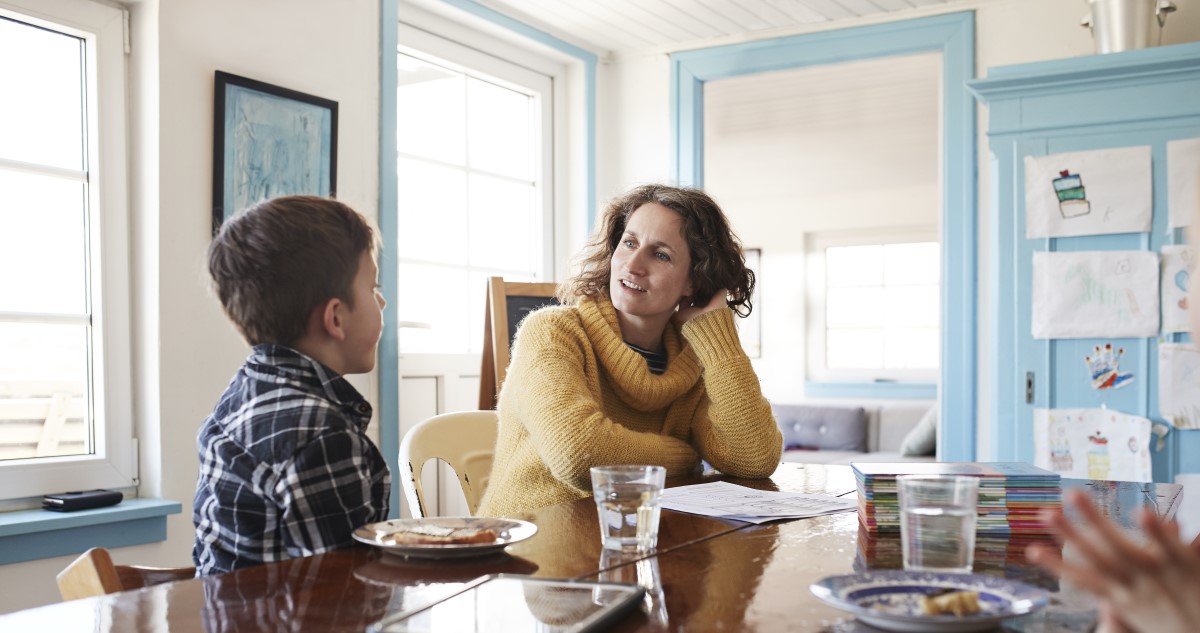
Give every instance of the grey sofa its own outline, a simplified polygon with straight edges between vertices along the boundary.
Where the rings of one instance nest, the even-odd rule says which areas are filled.
[[[865,404],[840,401],[807,400],[799,403],[773,403],[772,407],[778,424],[784,436],[784,451],[781,461],[830,464],[846,464],[862,462],[936,461],[936,456],[903,456],[899,450],[904,439],[936,403],[924,400],[878,401]]]

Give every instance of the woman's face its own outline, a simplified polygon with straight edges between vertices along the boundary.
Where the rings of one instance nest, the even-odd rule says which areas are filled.
[[[625,230],[612,255],[609,294],[616,309],[626,315],[642,319],[661,320],[664,327],[683,297],[692,295],[690,254],[683,231],[684,225],[683,218],[676,212],[658,203],[648,202],[637,208],[629,217]]]

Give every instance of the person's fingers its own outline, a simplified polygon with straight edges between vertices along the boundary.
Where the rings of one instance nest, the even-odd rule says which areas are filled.
[[[1158,550],[1165,559],[1178,565],[1191,560],[1195,557],[1194,551],[1180,540],[1178,524],[1173,521],[1165,521],[1149,510],[1143,510],[1139,520],[1144,534],[1146,534],[1150,545]]]
[[[1107,601],[1103,601],[1100,606],[1100,617],[1095,633],[1134,633],[1131,629],[1124,624],[1117,614],[1111,603]]]
[[[1059,577],[1099,596],[1107,596],[1111,589],[1111,578],[1103,573],[1098,573],[1091,566],[1083,565],[1076,565],[1065,561],[1057,549],[1043,544],[1035,544],[1027,547],[1026,552],[1027,559],[1049,571]]]
[[[1071,490],[1069,498],[1078,515],[1080,524],[1086,529],[1081,530],[1069,524],[1065,528],[1069,531],[1066,535],[1078,547],[1086,547],[1088,556],[1103,564],[1105,569],[1121,574],[1129,564],[1145,565],[1151,563],[1151,558],[1140,544],[1131,539],[1119,525],[1104,515],[1082,490]]]
[[[1122,552],[1097,529],[1096,521],[1107,522],[1085,498],[1082,503],[1073,502],[1077,509],[1090,511],[1080,512],[1081,522],[1086,529],[1081,529],[1061,514],[1050,518],[1050,526],[1063,537],[1064,545],[1072,547],[1076,553],[1075,562],[1092,569],[1094,573],[1120,581],[1124,581],[1126,561],[1121,560],[1123,556],[1132,556],[1134,552]],[[1125,540],[1124,536],[1119,536],[1119,540]]]

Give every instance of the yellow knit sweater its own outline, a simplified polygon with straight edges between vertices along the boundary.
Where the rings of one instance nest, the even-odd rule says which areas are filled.
[[[623,341],[614,307],[606,297],[582,299],[577,306],[543,308],[529,315],[521,325],[497,407],[500,421],[494,464],[478,514],[497,517],[591,495],[590,466],[616,464],[656,464],[666,466],[669,476],[691,473],[702,457],[720,471],[735,476],[759,478],[769,476],[779,464],[783,440],[749,360],[741,348],[731,310],[715,310],[691,319],[682,327],[673,319],[663,335],[669,366],[663,375],[650,374],[645,358]]]

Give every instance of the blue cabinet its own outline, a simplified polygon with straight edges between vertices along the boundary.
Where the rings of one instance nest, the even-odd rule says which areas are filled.
[[[991,454],[980,459],[1034,461],[1033,412],[1035,408],[1105,407],[1163,422],[1158,410],[1157,349],[1159,341],[1187,341],[1187,335],[1175,334],[1144,338],[1104,339],[1034,339],[1032,335],[1032,266],[1034,252],[1105,251],[1160,251],[1164,245],[1184,243],[1183,230],[1167,228],[1167,141],[1200,136],[1200,43],[1196,43],[989,69],[987,78],[969,82],[970,89],[989,110],[990,202],[985,214],[989,234],[987,292],[990,336],[980,362],[989,364],[990,432]],[[1149,145],[1152,163],[1153,223],[1150,232],[1026,239],[1024,158],[1030,156]],[[1152,453],[1155,481],[1169,481],[1179,472],[1200,472],[1200,431],[1172,431],[1163,449]],[[1125,349],[1120,369],[1134,373],[1134,382],[1119,390],[1092,390],[1084,359],[1097,345],[1111,344]]]

